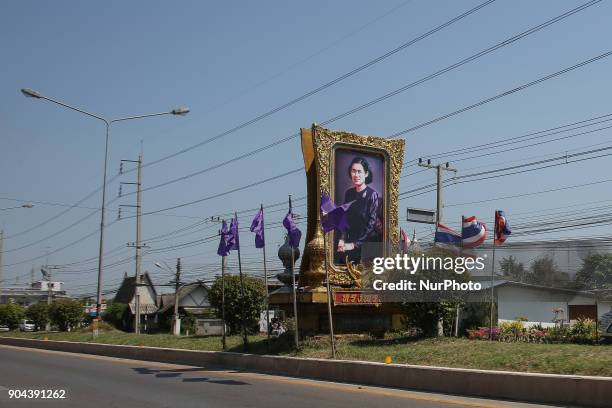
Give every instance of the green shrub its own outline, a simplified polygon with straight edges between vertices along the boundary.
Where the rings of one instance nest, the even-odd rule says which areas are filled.
[[[79,302],[69,299],[58,299],[53,301],[49,308],[49,315],[52,323],[58,326],[60,330],[67,331],[78,326],[83,321],[85,316],[83,307]]]
[[[572,342],[576,343],[585,344],[589,344],[595,342],[598,338],[595,321],[591,319],[587,318],[579,318],[570,328],[569,332]]]
[[[0,324],[7,325],[12,329],[16,328],[19,324],[21,320],[25,319],[25,311],[23,307],[17,304],[8,303],[0,305]]]
[[[26,315],[28,319],[33,321],[36,326],[38,330],[43,330],[49,321],[49,306],[45,303],[37,303],[29,306],[26,311]]]

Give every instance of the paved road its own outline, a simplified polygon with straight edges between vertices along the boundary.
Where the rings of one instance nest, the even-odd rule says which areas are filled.
[[[87,355],[5,346],[0,346],[0,407],[144,407],[148,408],[167,407],[189,408],[194,407],[262,407],[311,408],[334,407],[349,408],[376,407],[387,408],[481,407],[537,407],[538,405],[513,403],[483,399],[464,398],[440,394],[425,393],[292,378],[251,373]],[[66,398],[62,400],[43,400],[9,399],[9,389],[54,389],[66,391]]]

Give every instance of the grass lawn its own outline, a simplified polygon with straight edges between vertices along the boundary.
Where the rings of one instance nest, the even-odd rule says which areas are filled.
[[[337,340],[338,359],[384,362],[387,355],[392,358],[393,363],[398,363],[466,368],[562,374],[576,374],[612,377],[612,345],[548,344],[508,343],[449,338],[415,340],[407,338],[383,339],[379,340],[367,338],[348,337]],[[102,343],[221,351],[221,337],[176,337],[166,334],[138,335],[112,330],[101,332],[96,342]],[[271,354],[303,357],[330,358],[329,342],[327,338],[305,338],[300,351],[296,352],[291,349],[291,339],[274,339],[271,345]],[[0,336],[8,336],[56,340],[92,342],[91,333],[83,331],[70,333],[24,333],[16,332],[0,333]],[[250,345],[249,352],[263,354],[267,353],[266,336],[249,336]],[[228,336],[227,340],[229,351],[242,352],[241,336]]]

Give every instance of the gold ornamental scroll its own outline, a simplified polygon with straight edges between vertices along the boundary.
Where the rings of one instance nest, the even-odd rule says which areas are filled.
[[[327,256],[331,284],[337,287],[350,288],[361,288],[360,275],[363,265],[343,264],[334,261],[334,249],[333,233],[328,233],[327,254],[324,250],[323,233],[320,222],[320,202],[321,194],[326,194],[333,198],[336,204],[341,204],[334,194],[335,162],[338,150],[342,150],[380,156],[382,160],[384,190],[381,199],[383,217],[382,232],[383,255],[390,254],[393,247],[397,247],[399,243],[398,210],[399,183],[404,156],[405,141],[401,139],[387,139],[378,137],[358,135],[350,132],[330,130],[314,124],[311,129],[301,129],[301,141],[307,180],[307,213],[308,219],[305,249],[300,271],[300,285],[305,286],[306,291],[325,292],[325,256]]]

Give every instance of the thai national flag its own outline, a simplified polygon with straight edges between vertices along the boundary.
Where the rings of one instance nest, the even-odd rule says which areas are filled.
[[[507,238],[511,233],[511,229],[503,211],[498,209],[495,213],[495,230],[494,245],[501,245]]]
[[[440,223],[437,223],[437,229],[435,235],[434,242],[434,246],[441,249],[447,250],[454,253],[458,254],[461,250],[461,241],[462,239],[461,234],[451,229]]]
[[[479,246],[485,241],[486,237],[486,228],[485,224],[477,220],[475,216],[465,217],[463,220],[462,232],[463,248],[474,248]]]

